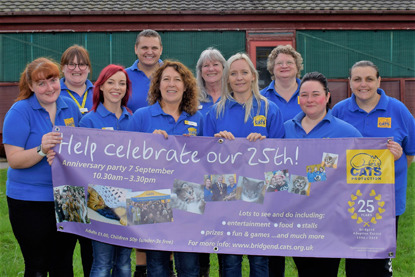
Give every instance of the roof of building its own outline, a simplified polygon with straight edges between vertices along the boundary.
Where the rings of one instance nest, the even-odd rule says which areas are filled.
[[[107,0],[92,0],[88,1],[82,0],[16,0],[12,1],[8,0],[0,0],[0,14],[5,15],[28,14],[83,14],[87,13],[100,14],[141,13],[225,13],[285,13],[318,12],[323,13],[327,12],[334,13],[356,12],[377,13],[404,12],[411,12],[415,11],[415,0],[396,0],[392,1],[378,0],[225,0],[164,0],[160,1],[126,0],[109,1]]]

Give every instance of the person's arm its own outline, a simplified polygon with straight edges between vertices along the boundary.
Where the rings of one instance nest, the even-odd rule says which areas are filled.
[[[248,140],[251,141],[262,140],[266,138],[267,137],[259,133],[250,133],[247,137]]]
[[[399,159],[402,155],[403,154],[403,150],[400,144],[391,140],[388,140],[388,142],[387,147],[393,155],[395,161]]]
[[[408,169],[410,167],[413,160],[414,156],[412,156],[406,155],[408,165]]]
[[[37,152],[37,147],[25,150],[24,148],[8,144],[5,144],[4,146],[8,162],[10,167],[16,169],[22,169],[31,167],[36,164],[42,160],[44,156],[39,155]],[[62,140],[60,133],[56,132],[51,132],[46,134],[42,137],[41,150],[45,155],[50,150],[57,144]]]
[[[153,131],[153,134],[159,134],[163,135],[166,140],[168,137],[168,135],[166,131],[165,130],[157,129]]]
[[[230,140],[234,140],[235,138],[233,134],[232,133],[225,130],[226,131],[221,131],[218,133],[214,134],[214,137],[220,138],[224,138]]]

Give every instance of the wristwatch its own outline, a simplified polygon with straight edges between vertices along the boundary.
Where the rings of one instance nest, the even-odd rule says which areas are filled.
[[[41,156],[43,157],[47,155],[42,151],[42,145],[39,145],[37,148],[37,153]]]

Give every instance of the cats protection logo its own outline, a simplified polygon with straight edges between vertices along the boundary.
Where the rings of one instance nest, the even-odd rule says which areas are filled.
[[[265,127],[266,127],[266,117],[262,115],[258,115],[253,118],[253,122],[254,126]]]
[[[381,150],[346,150],[347,162],[347,184],[377,184],[394,183],[394,161],[392,153],[386,149]]]

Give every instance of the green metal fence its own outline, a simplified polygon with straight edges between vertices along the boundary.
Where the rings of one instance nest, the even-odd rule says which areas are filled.
[[[120,64],[128,67],[132,65],[136,58],[134,51],[134,46],[137,34],[136,32],[102,33],[36,33],[0,34],[0,82],[14,82],[19,80],[19,76],[27,63],[38,57],[45,56],[53,59],[58,62],[65,49],[74,44],[82,45],[89,50],[92,66],[92,73],[91,80],[95,80],[102,68],[111,63]],[[212,46],[217,48],[223,53],[226,58],[239,51],[245,51],[245,31],[233,31],[219,32],[160,32],[163,44],[163,54],[162,59],[173,59],[181,61],[193,70],[202,51],[208,47]]]
[[[348,69],[356,62],[362,60],[370,60],[378,66],[382,77],[398,78],[415,76],[415,31],[396,30],[386,31],[297,31],[296,35],[297,49],[303,56],[305,68],[303,72],[318,71],[324,74],[329,78],[343,78],[348,77]]]

